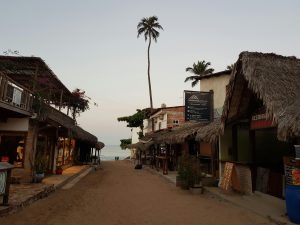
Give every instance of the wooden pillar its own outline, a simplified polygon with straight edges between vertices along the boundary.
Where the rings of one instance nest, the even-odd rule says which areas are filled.
[[[238,133],[237,125],[236,124],[232,126],[232,151],[233,161],[237,161],[238,159]]]
[[[70,105],[70,99],[69,97],[67,110],[67,114],[69,117]]]
[[[63,89],[62,91],[61,89],[60,98],[59,107],[59,111],[61,111],[62,105]]]
[[[49,105],[51,101],[52,89],[49,89],[48,96],[48,100],[47,101]]]
[[[3,88],[2,99],[5,100],[6,100],[7,95],[7,91],[8,81],[7,78],[4,83]]]
[[[54,148],[53,157],[52,172],[55,173],[56,171],[56,166],[58,154],[58,149],[59,151],[58,146],[59,141],[58,137],[59,139],[58,134],[58,129],[60,128],[56,127],[56,134],[54,140]]]
[[[211,108],[210,113],[210,121],[213,121],[214,119],[214,91],[212,90],[208,91],[210,92],[211,103],[211,107],[209,108]]]
[[[1,76],[0,91],[0,100],[3,100],[4,98],[4,91],[6,80],[4,76]]]
[[[36,63],[36,67],[33,81],[32,88],[33,93],[35,93],[36,86],[38,74],[39,68],[39,67]]]
[[[62,165],[64,165],[65,161],[64,157],[65,155],[65,138],[63,138],[63,150],[62,161]]]
[[[256,162],[256,151],[255,144],[256,146],[255,139],[255,130],[249,130],[250,147],[252,160],[251,172],[252,188],[252,192],[254,192],[256,188],[256,179],[257,175]]]

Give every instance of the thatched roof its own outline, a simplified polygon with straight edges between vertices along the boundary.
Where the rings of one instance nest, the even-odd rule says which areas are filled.
[[[198,129],[196,137],[196,141],[203,142],[213,143],[217,141],[220,133],[221,125],[221,119],[219,118],[212,122]]]
[[[159,143],[176,144],[182,143],[185,142],[186,138],[190,137],[194,137],[196,135],[197,131],[200,127],[204,126],[205,124],[197,122],[189,122],[185,123],[180,125],[180,126],[172,128],[167,132],[156,137],[155,142]]]
[[[78,139],[82,141],[90,143],[92,146],[96,146],[96,145],[98,142],[97,137],[91,134],[80,127],[78,126],[74,126],[71,130],[72,136],[73,138]]]
[[[151,138],[148,142],[142,141],[136,142],[138,143],[128,145],[127,147],[131,149],[133,149],[133,148],[138,150],[139,151],[147,151],[150,147],[150,146],[154,144],[154,143]]]
[[[95,144],[95,148],[98,150],[100,150],[105,147],[105,144],[102,142],[98,142]]]
[[[273,54],[268,54],[248,52],[242,52],[236,64],[228,86],[227,87],[227,91],[222,118],[222,126],[223,130],[227,123],[237,118],[248,110],[250,101],[253,94],[259,99],[261,100],[266,108],[266,112],[269,119],[272,119],[274,124],[277,125],[277,132],[279,140],[286,140],[293,137],[300,137],[300,60],[294,57],[285,57]]]

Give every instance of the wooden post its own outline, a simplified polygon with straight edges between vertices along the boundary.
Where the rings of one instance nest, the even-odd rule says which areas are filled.
[[[70,105],[70,99],[69,97],[67,110],[67,114],[69,117]]]
[[[51,101],[52,90],[51,88],[48,93],[48,97],[47,102],[49,105]]]
[[[212,90],[208,91],[210,92],[211,104],[210,117],[210,121],[213,121],[214,119],[214,91]]]
[[[252,156],[252,165],[250,169],[251,169],[251,173],[252,187],[252,192],[254,192],[256,188],[256,179],[257,175],[256,168],[255,163],[256,165],[256,157],[255,140],[255,130],[249,130],[250,147],[251,152]]]
[[[64,157],[65,155],[65,138],[63,138],[63,150],[62,161],[62,165],[64,165],[65,161]]]
[[[233,161],[237,161],[238,159],[238,148],[237,150],[238,146],[238,129],[236,124],[232,126],[232,146],[233,150],[232,148],[233,152],[232,150]]]
[[[4,76],[1,76],[0,91],[0,100],[3,100],[4,92],[4,87],[6,80]]]
[[[63,89],[62,91],[61,89],[60,97],[59,110],[60,111],[61,111],[62,105]]]
[[[34,73],[34,78],[32,86],[32,90],[34,94],[35,92],[36,86],[38,73],[39,67],[36,63],[35,75]]]
[[[215,176],[215,168],[214,170],[215,164],[214,165],[215,156],[215,145],[214,144],[210,144],[211,150],[211,173],[214,178]]]
[[[3,86],[3,92],[2,99],[5,100],[6,100],[7,94],[7,92],[8,80],[6,79]]]

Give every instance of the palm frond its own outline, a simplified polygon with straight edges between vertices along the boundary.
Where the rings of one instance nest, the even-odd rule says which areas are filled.
[[[158,20],[157,16],[154,16],[150,17],[145,17],[141,19],[137,26],[138,33],[137,37],[138,37],[143,34],[144,34],[145,40],[146,42],[148,38],[154,39],[155,42],[157,42],[157,40],[160,34],[157,29],[161,29],[163,30],[162,26],[157,22]]]
[[[197,85],[199,81],[200,80],[196,80],[192,82],[191,85],[193,87]]]
[[[186,70],[186,72],[189,72],[194,73],[194,69],[191,67],[187,67]]]
[[[186,76],[185,82],[195,80],[199,80],[199,77],[201,76],[188,76],[187,78]]]
[[[202,76],[213,73],[214,69],[212,68],[207,68],[212,64],[209,62],[207,62],[204,60],[200,61],[196,62],[198,63],[193,63],[193,65],[192,67],[188,67],[186,68],[186,72],[190,72],[190,73],[194,74],[194,76],[190,76],[185,79],[185,82],[189,81],[193,81],[192,82],[191,84],[193,88],[199,81]]]

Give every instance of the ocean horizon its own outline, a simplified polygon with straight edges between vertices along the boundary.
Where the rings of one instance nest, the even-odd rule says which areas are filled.
[[[101,149],[101,154],[100,156],[101,160],[106,161],[111,161],[115,160],[115,157],[119,157],[119,160],[122,160],[130,156],[130,150],[128,149],[122,150],[120,146],[118,145],[108,145]]]

